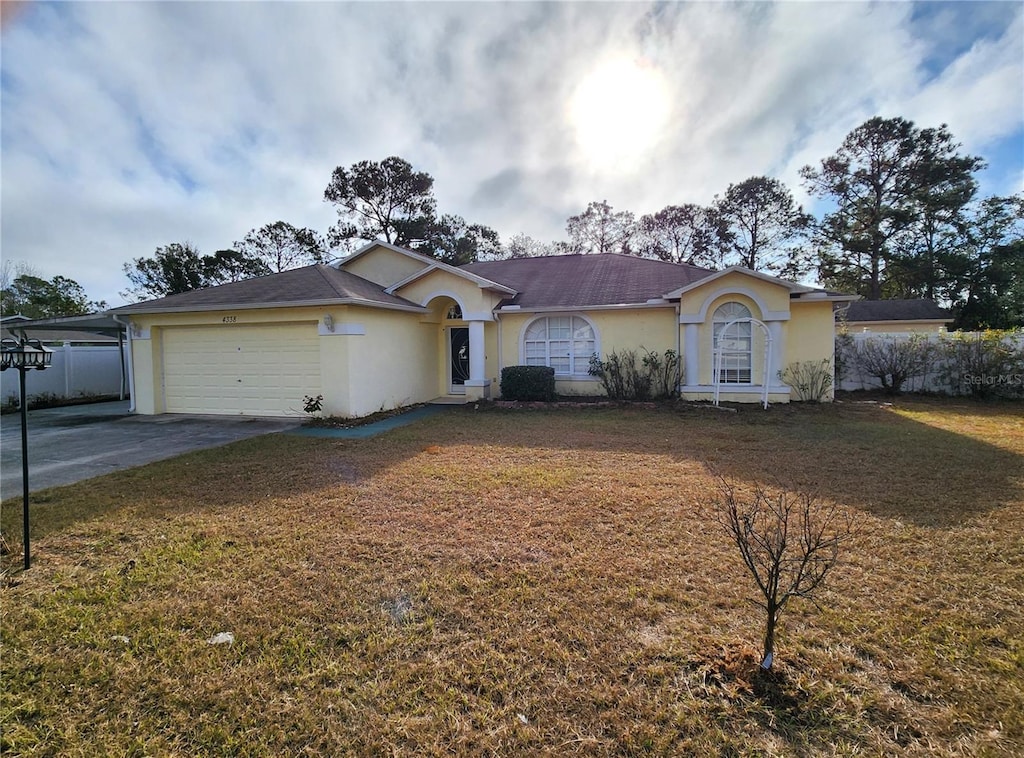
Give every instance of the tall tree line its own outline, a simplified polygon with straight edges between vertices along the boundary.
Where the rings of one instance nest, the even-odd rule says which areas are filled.
[[[736,265],[788,278],[813,278],[825,287],[858,294],[868,299],[928,297],[953,307],[963,327],[1018,325],[1024,323],[1024,197],[977,198],[976,174],[986,165],[980,157],[965,155],[946,127],[920,128],[903,118],[872,118],[852,131],[832,155],[800,170],[804,189],[830,209],[817,219],[806,213],[782,181],[759,175],[730,185],[708,205],[681,202],[642,216],[614,208],[605,200],[591,202],[582,212],[566,219],[566,240],[546,242],[518,233],[503,244],[494,229],[438,210],[431,176],[397,156],[335,168],[322,197],[337,210],[338,220],[324,235],[280,221],[253,230],[231,248],[206,256],[187,243],[162,246],[151,258],[136,258],[123,266],[132,285],[128,297],[154,297],[329,260],[332,254],[377,239],[411,249],[455,266],[478,260],[562,254],[621,253],[716,269]]]

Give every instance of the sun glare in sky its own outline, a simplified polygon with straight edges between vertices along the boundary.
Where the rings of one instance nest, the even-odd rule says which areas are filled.
[[[609,170],[622,170],[645,156],[656,144],[669,119],[670,98],[665,77],[657,68],[629,58],[617,58],[600,64],[579,83],[569,102],[569,116],[580,149],[595,168]]]

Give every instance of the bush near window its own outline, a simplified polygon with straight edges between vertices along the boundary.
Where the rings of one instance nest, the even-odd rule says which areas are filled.
[[[679,362],[678,355],[674,350],[667,350],[663,355],[645,350],[641,355],[632,349],[609,353],[604,362],[596,354],[591,357],[588,373],[599,378],[609,398],[619,401],[642,401],[671,397],[675,394],[678,377]]]
[[[535,366],[517,365],[503,368],[501,374],[501,397],[506,400],[527,401],[552,401],[556,399],[555,388],[555,372],[553,368],[544,366]]]
[[[795,392],[797,401],[822,402],[827,398],[829,390],[833,384],[834,370],[830,359],[824,359],[820,361],[806,361],[790,363],[783,369],[778,372],[779,379],[791,387]]]

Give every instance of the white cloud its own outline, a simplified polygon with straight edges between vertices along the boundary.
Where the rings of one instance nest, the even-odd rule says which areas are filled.
[[[595,199],[642,214],[676,202],[708,202],[731,183],[762,172],[777,176],[799,193],[797,170],[832,153],[849,131],[871,115],[902,115],[928,127],[944,123],[975,154],[1023,137],[1022,8],[1009,3],[971,4],[983,12],[964,15],[955,7],[900,4],[645,4],[89,3],[26,7],[3,31],[3,106],[2,251],[5,258],[28,261],[48,277],[60,274],[79,280],[91,297],[120,302],[121,264],[167,243],[189,239],[207,253],[229,245],[254,227],[279,219],[324,230],[335,217],[321,196],[334,166],[398,154],[434,176],[440,208],[495,227],[504,237],[522,231],[541,238],[561,237],[565,219]],[[571,95],[594,68],[617,56],[639,61],[665,77],[671,116],[660,143],[626,172],[609,173],[589,162],[576,143],[567,113]],[[1021,150],[1006,174],[1021,177]]]

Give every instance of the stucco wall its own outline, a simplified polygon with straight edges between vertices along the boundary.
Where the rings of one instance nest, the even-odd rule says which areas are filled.
[[[704,312],[709,321],[716,306],[709,306],[705,311],[705,305],[709,299],[713,302],[720,301],[722,296],[726,294],[746,296],[750,300],[761,303],[758,308],[762,315],[756,317],[764,319],[772,312],[779,313],[788,312],[790,300],[788,288],[738,272],[731,272],[683,294],[680,303],[680,312],[684,317],[688,315],[695,316]]]
[[[642,347],[662,354],[667,350],[677,350],[675,306],[657,308],[615,309],[542,314],[514,312],[502,312],[500,316],[501,334],[501,367],[525,363],[522,349],[524,332],[528,324],[539,316],[583,316],[595,327],[597,352],[604,358],[611,352],[627,349],[638,350]],[[600,381],[586,375],[585,371],[570,377],[556,377],[556,387],[559,394],[574,395],[604,394]],[[500,367],[488,365],[488,371],[500,384]]]
[[[343,415],[358,416],[430,400],[441,394],[437,385],[436,325],[421,323],[416,315],[377,310],[352,308],[353,317],[363,324],[366,331],[365,335],[346,338],[347,357],[349,381],[344,384],[347,389],[347,410]]]
[[[792,317],[787,334],[785,363],[829,359],[833,359],[835,329],[831,302],[795,301],[792,304]]]
[[[835,330],[832,302],[805,302],[795,301],[792,305],[793,318],[790,323],[786,343],[786,357],[779,367],[783,369],[790,363],[810,361],[817,362],[828,359],[834,369],[834,350]],[[827,399],[834,398],[834,388],[830,388],[827,394]]]
[[[428,263],[383,247],[376,247],[350,262],[344,263],[341,269],[373,282],[383,287],[388,287],[402,280],[427,267]]]
[[[437,380],[436,325],[422,323],[419,314],[348,306],[329,308],[293,308],[216,311],[199,313],[132,316],[132,321],[147,338],[132,340],[136,412],[143,414],[164,413],[162,360],[174,358],[163,354],[163,333],[168,327],[206,325],[230,327],[263,324],[302,323],[319,330],[321,390],[324,396],[323,411],[326,415],[355,416],[431,399],[441,394]],[[324,314],[331,314],[335,331],[327,331],[322,324]]]
[[[491,311],[500,299],[497,295],[481,288],[475,283],[446,271],[436,269],[417,280],[396,290],[395,294],[421,305],[427,305],[433,298],[443,296],[451,297],[461,304],[463,314],[466,319],[491,320]]]

